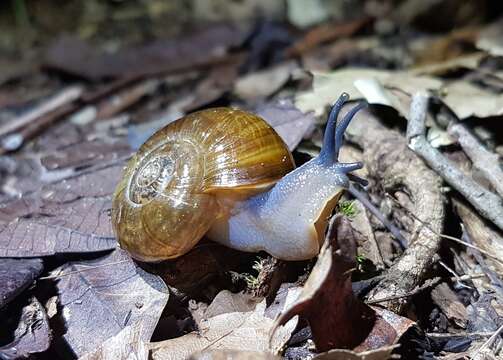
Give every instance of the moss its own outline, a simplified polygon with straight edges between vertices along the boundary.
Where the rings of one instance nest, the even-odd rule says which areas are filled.
[[[357,215],[357,211],[354,200],[345,200],[338,203],[339,212],[343,214],[349,218],[353,218]]]

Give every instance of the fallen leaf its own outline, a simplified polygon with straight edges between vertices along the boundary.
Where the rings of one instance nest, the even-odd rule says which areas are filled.
[[[134,263],[125,251],[115,250],[110,254],[95,260],[74,262],[64,265],[52,272],[52,276],[57,277],[56,286],[58,290],[59,302],[62,309],[61,314],[66,330],[62,337],[66,344],[78,357],[92,351],[97,351],[93,357],[100,353],[113,354],[114,346],[124,341],[133,341],[127,345],[137,349],[141,349],[140,343],[149,341],[151,337],[168,299],[168,291],[166,286],[159,277],[145,272]],[[123,355],[133,356],[134,351],[125,347]],[[134,354],[137,358],[141,358],[141,354]]]
[[[427,138],[428,142],[435,148],[451,145],[457,142],[454,137],[450,136],[448,132],[440,127],[436,123],[432,123],[430,128],[428,129]]]
[[[259,352],[236,350],[213,350],[211,351],[206,351],[194,354],[190,356],[189,360],[232,360],[236,359],[243,360],[278,360],[282,358],[265,352]]]
[[[253,311],[258,303],[257,299],[250,295],[241,293],[233,293],[227,290],[223,290],[217,294],[217,295],[209,306],[205,310],[201,319],[195,319],[197,326],[203,326],[203,320],[223,314],[237,312],[248,312]]]
[[[311,132],[314,128],[315,119],[313,114],[301,112],[290,100],[284,99],[258,106],[254,112],[266,120],[276,131],[287,145],[291,151],[297,147],[301,140]]]
[[[81,356],[78,360],[113,360],[117,359],[126,360],[148,360],[148,351],[145,340],[142,337],[142,327],[143,325],[140,321],[130,326],[127,326],[114,336],[108,339],[97,348]]]
[[[288,61],[262,70],[245,75],[237,80],[234,85],[234,93],[242,99],[253,102],[270,96],[280,89],[289,79],[293,71],[297,68],[296,63],[292,61]]]
[[[9,359],[28,358],[30,355],[43,352],[47,350],[51,343],[52,336],[48,321],[47,315],[44,308],[35,297],[32,297],[29,304],[23,307],[20,320],[17,328],[14,333],[14,339],[10,344],[0,347],[0,359]]]
[[[123,141],[118,141],[106,142],[101,139],[96,139],[75,144],[68,148],[52,152],[42,157],[41,162],[42,166],[49,171],[58,169],[69,168],[84,168],[91,165],[101,163],[106,163],[131,153],[129,145]]]
[[[472,84],[466,81],[460,81],[454,81],[443,86],[440,92],[443,96],[441,98],[455,113],[460,119],[463,119],[471,116],[484,117],[503,115],[503,94],[497,94]]]
[[[265,299],[256,305],[252,310],[246,311],[250,305],[246,300],[239,299],[244,294],[232,294],[224,290],[213,301],[204,312],[197,317],[199,331],[190,333],[181,337],[160,342],[150,344],[152,359],[185,359],[195,352],[205,350],[231,350],[269,352],[278,352],[286,343],[298,323],[295,319],[281,328],[273,339],[269,341],[269,333],[273,324],[272,316],[277,315],[277,311],[271,314],[267,312]],[[288,306],[298,294],[298,288],[292,288],[288,292],[284,306]],[[244,299],[249,299],[246,295]],[[285,307],[280,307],[279,311]]]
[[[394,72],[382,70],[377,70],[350,68],[347,68],[330,73],[313,73],[313,90],[301,94],[296,97],[295,104],[302,112],[314,111],[316,115],[322,115],[328,106],[333,104],[343,91],[348,93],[352,99],[364,98],[370,103],[391,106],[396,106],[396,98],[387,90],[392,89],[399,89],[404,92],[411,94],[421,90],[439,90],[443,83],[441,80],[431,77],[414,75],[407,72]],[[408,108],[398,108],[397,110],[403,112],[408,111]]]
[[[46,67],[95,81],[106,78],[128,77],[177,71],[183,69],[191,69],[197,66],[207,65],[217,61],[221,61],[227,57],[227,48],[237,46],[243,42],[246,36],[245,32],[232,26],[223,24],[216,24],[196,33],[175,39],[159,40],[148,45],[119,50],[115,53],[100,53],[98,49],[78,38],[67,36],[63,36],[58,39],[49,47],[44,61]]]
[[[466,28],[456,29],[445,35],[431,39],[427,38],[423,40],[424,44],[422,47],[422,51],[418,51],[415,55],[415,60],[416,64],[421,65],[433,64],[444,61],[452,60],[456,61],[456,60],[465,56],[473,51],[475,41],[478,35],[479,29],[475,27],[464,27]]]
[[[325,23],[313,28],[307,32],[286,51],[287,55],[292,56],[297,56],[313,49],[323,43],[332,42],[341,38],[348,38],[370,22],[368,18],[360,18],[355,20],[351,20],[347,22],[337,23]],[[351,39],[352,42],[355,42],[355,39]],[[309,8],[312,6],[306,6]]]
[[[232,90],[233,85],[238,77],[239,69],[242,65],[244,61],[244,55],[243,57],[237,58],[233,61],[221,66],[214,67],[209,73],[196,87],[192,94],[193,100],[188,104],[183,107],[184,112],[189,112],[196,109],[201,108],[216,101]]]
[[[483,52],[478,52],[472,54],[456,57],[456,58],[431,64],[415,67],[411,71],[412,74],[421,75],[426,75],[443,76],[448,74],[448,73],[457,71],[461,69],[475,70],[479,67],[480,61],[487,55]]]
[[[3,204],[0,210],[0,257],[27,257],[52,255],[58,253],[81,252],[94,252],[112,249],[116,247],[116,241],[111,226],[109,212],[111,205],[111,197],[122,171],[123,164],[119,164],[52,183],[43,185],[40,190],[27,194],[18,199]]]
[[[6,258],[4,259],[0,259],[0,284],[3,284],[0,287],[0,308],[6,305],[25,289],[33,283],[35,279],[39,276],[43,269],[43,264],[41,259],[12,259]]]
[[[295,301],[275,322],[275,327],[283,324],[295,315],[299,315],[307,319],[310,325],[317,351],[327,351],[334,348],[341,348],[352,349],[358,352],[378,349],[385,346],[393,345],[404,332],[414,323],[389,311],[369,307],[353,295],[350,276],[351,270],[355,265],[356,247],[353,230],[345,218],[338,216],[330,223],[328,234],[317,261],[299,296]]]
[[[351,350],[339,349],[332,350],[315,356],[312,360],[386,360],[391,358],[391,352],[398,346],[387,346],[375,350],[371,350],[357,353]]]
[[[465,306],[459,301],[457,296],[455,292],[445,283],[441,283],[434,287],[431,292],[431,296],[433,301],[449,319],[455,323],[458,327],[465,328],[468,315]]]
[[[417,75],[413,72],[393,72],[381,70],[357,69],[346,69],[328,73],[314,73],[313,90],[298,95],[294,103],[302,112],[314,111],[316,115],[322,115],[328,106],[333,104],[342,92],[347,92],[352,99],[365,98],[370,104],[379,104],[393,107],[404,117],[408,116],[410,101],[403,99],[404,94],[407,98],[419,91],[429,91],[437,94],[461,120],[471,116],[484,117],[495,116],[503,114],[503,95],[494,93],[463,80],[449,82],[431,76]]]

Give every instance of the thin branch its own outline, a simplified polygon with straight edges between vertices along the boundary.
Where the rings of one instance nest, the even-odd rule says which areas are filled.
[[[470,131],[461,123],[457,123],[449,126],[448,133],[457,138],[459,144],[470,159],[475,167],[480,170],[481,174],[489,181],[499,195],[503,197],[503,171],[500,165],[498,155],[486,149]]]
[[[392,296],[365,301],[365,303],[370,305],[378,303],[386,302],[394,300],[398,300],[406,297],[410,297],[415,295],[422,291],[423,291],[438,284],[442,279],[439,277],[437,277],[426,281],[422,286],[417,287],[411,291],[405,294],[396,295]]]
[[[466,247],[474,249],[478,251],[488,257],[502,264],[503,264],[503,259],[501,259],[484,250],[479,247],[464,241],[458,238],[444,234],[436,232],[435,230],[431,228],[428,223],[421,219],[411,211],[403,206],[395,199],[391,196],[387,196],[391,199],[415,219],[421,223],[433,233],[439,237],[453,241],[463,245]]]
[[[403,249],[407,247],[407,241],[401,233],[399,229],[381,213],[379,209],[375,206],[372,203],[363,192],[359,191],[353,184],[350,184],[348,191],[358,200],[384,225],[397,240],[400,244]]]
[[[471,355],[472,359],[473,358],[480,353],[483,349],[488,348],[490,347],[493,342],[503,331],[503,325],[496,330],[492,336],[475,351]]]
[[[64,105],[71,103],[80,98],[83,92],[83,88],[80,86],[71,86],[63,90],[38,106],[17,118],[13,119],[0,127],[0,136],[13,132],[30,124],[37,119],[48,113],[57,109]]]
[[[54,279],[79,273],[83,273],[82,272],[94,270],[98,268],[109,266],[118,265],[118,264],[131,262],[131,258],[126,260],[122,260],[114,262],[98,265],[87,268],[77,270],[59,274],[42,277],[38,278],[38,280],[47,280]]]
[[[481,186],[472,179],[466,176],[450,161],[446,158],[436,149],[431,146],[427,140],[425,134],[425,123],[428,107],[429,96],[424,93],[418,93],[413,96],[409,115],[407,131],[408,147],[416,153],[436,172],[451,186],[464,196],[479,212],[483,216],[503,230],[503,205],[500,197]]]

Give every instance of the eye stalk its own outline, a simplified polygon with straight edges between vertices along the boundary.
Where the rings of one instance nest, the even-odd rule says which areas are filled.
[[[355,106],[344,116],[340,122],[337,121],[338,116],[345,103],[349,100],[349,96],[347,93],[343,93],[333,105],[329,114],[325,131],[322,148],[318,157],[321,163],[325,166],[334,166],[338,168],[340,172],[346,175],[350,181],[356,182],[363,186],[368,186],[368,181],[355,175],[350,173],[351,172],[362,168],[363,164],[360,162],[348,163],[340,163],[338,160],[340,150],[343,144],[344,133],[357,112],[368,106],[368,103],[364,100],[361,101]]]

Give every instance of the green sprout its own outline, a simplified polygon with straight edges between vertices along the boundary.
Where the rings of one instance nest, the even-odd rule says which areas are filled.
[[[243,274],[243,278],[246,283],[247,287],[247,289],[252,290],[256,289],[258,288],[260,284],[259,283],[258,276],[255,276],[251,274]]]
[[[344,200],[346,201],[341,201],[338,205],[340,213],[341,213],[350,218],[354,218],[356,215],[358,211],[356,208],[354,200]]]
[[[367,260],[368,259],[364,256],[366,255],[356,255],[356,269],[360,272],[362,273],[365,272],[365,263]]]

